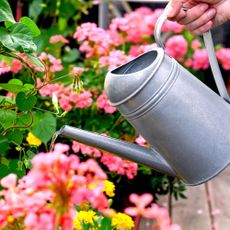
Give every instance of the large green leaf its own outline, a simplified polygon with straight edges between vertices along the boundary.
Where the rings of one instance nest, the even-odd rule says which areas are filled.
[[[23,113],[22,115],[21,113],[19,117],[18,115],[16,122],[16,126],[29,126],[32,122],[33,121],[31,115],[28,113]]]
[[[5,0],[0,0],[0,22],[4,21],[8,21],[15,22],[11,9],[9,3]]]
[[[8,128],[14,125],[14,123],[16,119],[16,112],[11,110],[6,110],[2,109],[1,111],[0,109],[0,123],[4,129]]]
[[[40,35],[41,32],[40,31],[36,24],[35,25],[34,21],[27,17],[22,17],[21,19],[20,17],[20,22],[26,25],[31,31],[33,36],[37,36]]]
[[[11,130],[7,132],[6,136],[8,140],[19,145],[22,143],[23,137],[23,132],[18,129],[14,129],[16,130]]]
[[[9,143],[7,138],[1,135],[0,136],[0,155],[5,155],[7,150],[9,149]]]
[[[23,92],[19,92],[16,97],[16,104],[19,109],[19,110],[23,111],[27,111],[31,110],[34,106],[36,104],[37,100],[36,96],[28,95],[27,95]]]
[[[0,30],[0,41],[3,45],[9,49],[14,50],[21,52],[31,53],[36,51],[36,46],[34,42],[33,41],[33,36],[31,30],[25,24],[21,23],[15,23],[10,29],[12,30],[10,31],[6,30],[6,29],[1,27]]]
[[[48,113],[36,112],[35,117],[35,122],[32,129],[32,133],[41,140],[42,140],[43,143],[47,144],[47,143],[51,138],[55,132],[56,130],[56,120],[54,116],[52,114]]]
[[[0,89],[4,89],[5,90],[13,93],[17,93],[23,90],[24,86],[23,88],[23,82],[18,79],[12,79],[7,83],[0,83]]]

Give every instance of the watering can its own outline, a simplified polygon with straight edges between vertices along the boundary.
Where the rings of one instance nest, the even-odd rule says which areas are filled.
[[[188,185],[197,185],[205,182],[211,179],[228,166],[230,159],[230,112],[229,97],[216,58],[210,31],[203,35],[215,81],[220,94],[219,96],[184,68],[175,60],[165,53],[160,31],[166,17],[164,12],[158,20],[156,24],[154,33],[156,41],[159,47],[152,50],[141,55],[127,63],[107,73],[105,81],[105,91],[110,101],[128,121],[146,140],[150,146],[148,148],[95,133],[68,126],[64,126],[60,129],[59,134],[60,135],[114,154],[127,159],[152,168],[161,172],[178,178]]]

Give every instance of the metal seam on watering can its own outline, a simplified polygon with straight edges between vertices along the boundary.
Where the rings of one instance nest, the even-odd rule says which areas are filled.
[[[155,107],[167,94],[175,82],[180,72],[180,70],[176,64],[176,60],[172,60],[173,64],[172,66],[173,66],[171,73],[170,73],[168,78],[164,85],[162,85],[159,89],[147,102],[140,106],[138,107],[140,108],[132,113],[126,114],[122,114],[130,120],[136,119],[141,117],[142,116],[143,116]]]

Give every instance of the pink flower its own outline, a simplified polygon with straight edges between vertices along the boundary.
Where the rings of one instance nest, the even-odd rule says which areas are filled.
[[[127,56],[126,56],[124,52],[119,50],[114,50],[116,51],[111,51],[109,54],[109,56],[104,56],[100,57],[99,61],[100,63],[100,67],[102,68],[106,66],[108,66],[109,70],[113,69],[125,63],[132,58]]]
[[[142,146],[146,146],[147,143],[145,139],[140,135],[135,139],[135,141],[137,144]]]
[[[84,72],[88,70],[87,68],[79,67],[73,67],[72,71],[69,73],[73,74],[77,74],[75,75],[79,76]]]
[[[230,48],[222,48],[218,50],[217,49],[216,54],[217,58],[220,62],[222,65],[223,69],[228,70],[230,70]]]
[[[96,102],[99,108],[104,109],[105,113],[114,113],[116,110],[116,108],[110,105],[108,99],[107,95],[106,95],[104,91],[97,99]]]
[[[22,65],[21,61],[14,59],[13,58],[11,65],[11,71],[15,74],[17,74],[23,67],[23,63]]]
[[[54,43],[60,42],[66,44],[70,43],[69,42],[68,40],[61,35],[54,35],[52,36],[51,36],[49,41],[51,44]]]
[[[152,202],[153,198],[154,197],[150,194],[146,193],[141,195],[140,196],[136,194],[131,194],[129,198],[130,202],[134,203],[136,207],[129,207],[125,209],[125,213],[131,216],[136,216],[140,215],[145,217],[147,216],[148,218],[148,209],[146,209],[146,205],[147,206]]]
[[[133,57],[136,57],[155,48],[157,47],[157,44],[155,43],[148,45],[132,46],[129,51],[129,55]]]
[[[5,61],[4,60],[0,62],[0,75],[2,75],[3,74],[11,71],[10,65]]]
[[[195,50],[201,47],[202,46],[200,41],[196,39],[192,41],[191,43],[191,47],[194,51]]]
[[[72,150],[76,153],[80,151],[82,151],[80,152],[84,155],[91,155],[95,157],[99,157],[101,156],[101,152],[97,149],[90,146],[85,145],[77,142],[75,141],[73,141],[72,148]]]
[[[193,64],[192,66],[194,70],[195,70],[204,69],[202,70],[208,69],[209,65],[209,61],[207,53],[208,52],[204,49],[199,49],[195,50],[195,51],[193,55]]]
[[[17,175],[13,174],[10,174],[1,179],[0,183],[2,187],[9,189],[14,189],[16,185],[17,179]]]
[[[181,35],[175,35],[171,37],[166,41],[165,48],[165,52],[170,56],[178,60],[178,61],[182,61],[184,58],[186,54],[188,49],[188,45],[186,39]]]
[[[192,67],[193,63],[193,60],[189,58],[188,60],[187,58],[184,62],[184,66],[188,68],[191,67]]]

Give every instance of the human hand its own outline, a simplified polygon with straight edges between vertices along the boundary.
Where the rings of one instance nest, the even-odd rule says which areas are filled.
[[[225,22],[230,19],[230,0],[174,0],[170,0],[166,8],[166,13],[169,20],[177,21],[178,23],[186,26],[188,30],[195,34],[202,34],[212,28]],[[186,12],[183,8],[187,8]]]

